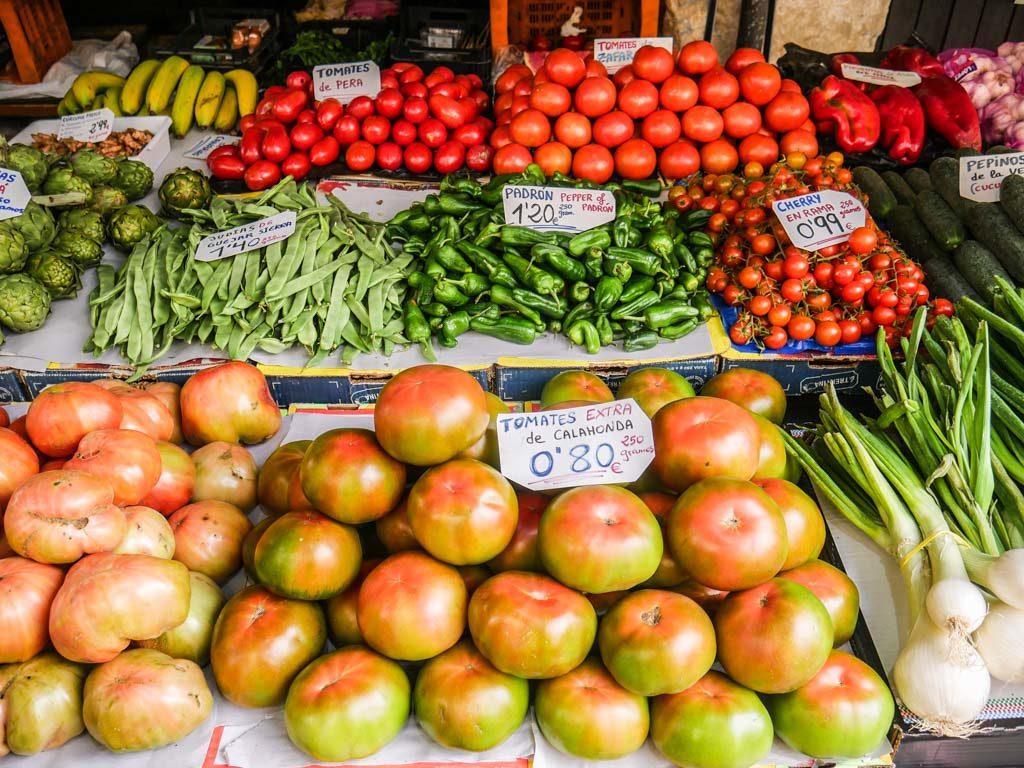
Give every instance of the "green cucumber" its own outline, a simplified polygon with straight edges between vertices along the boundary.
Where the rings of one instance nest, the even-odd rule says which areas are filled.
[[[955,154],[956,158],[971,157],[978,156],[982,154],[980,151],[971,147],[963,147],[956,150]]]
[[[1013,224],[1024,233],[1024,176],[1016,174],[1011,174],[1003,179],[1000,189],[1000,205]]]
[[[939,157],[932,162],[929,168],[929,174],[933,187],[941,196],[958,217],[963,220],[965,213],[964,202],[960,195],[959,186],[959,162],[952,157]]]
[[[925,282],[929,288],[931,297],[941,297],[956,302],[965,296],[980,301],[980,297],[958,271],[952,261],[945,254],[940,256],[922,261],[921,267],[925,274]]]
[[[980,243],[974,240],[966,240],[953,252],[953,260],[959,272],[972,287],[990,303],[996,287],[994,277],[1001,277],[1012,283],[1012,279],[992,252]]]
[[[931,236],[925,226],[920,220],[912,207],[904,205],[897,205],[893,210],[887,222],[893,236],[913,260],[919,263],[932,259],[943,259],[943,254],[941,249]]]
[[[929,173],[922,168],[914,167],[904,172],[903,177],[907,184],[913,189],[915,193],[919,193],[925,189],[931,189],[932,185]]]
[[[882,178],[893,193],[899,204],[912,206],[916,195],[914,191],[900,175],[894,171],[886,171],[881,174]]]
[[[934,188],[920,191],[916,199],[914,208],[919,218],[932,235],[937,244],[945,251],[951,252],[966,239],[966,232],[963,224],[954,211]]]
[[[986,154],[1004,154],[1019,151],[1011,148],[1004,145],[994,145],[986,150]]]
[[[896,197],[878,173],[872,169],[864,166],[853,169],[853,178],[855,182],[866,195],[869,210],[874,217],[884,219],[897,204]]]
[[[1024,283],[1024,236],[1018,230],[999,204],[993,203],[978,203],[967,207],[966,222],[975,238],[983,244],[992,252],[1018,284]]]

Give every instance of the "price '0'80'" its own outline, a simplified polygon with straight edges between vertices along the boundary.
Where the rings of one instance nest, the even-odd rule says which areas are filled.
[[[607,469],[612,465],[615,459],[615,448],[608,443],[601,443],[594,448],[594,454],[593,463],[588,456],[592,447],[588,444],[579,444],[569,448],[568,453],[573,459],[568,470],[574,473],[582,473],[590,471],[595,464],[602,469]],[[553,470],[555,463],[554,457],[550,451],[544,450],[533,455],[530,460],[530,469],[533,475],[539,478],[547,477]],[[556,453],[561,453],[561,449],[556,449]]]

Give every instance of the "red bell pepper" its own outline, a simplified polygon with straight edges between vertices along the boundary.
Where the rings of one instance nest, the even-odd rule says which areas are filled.
[[[908,89],[893,84],[877,88],[869,94],[877,106],[881,123],[881,135],[880,144],[888,150],[888,155],[901,164],[908,165],[915,163],[922,152],[926,131],[926,120],[924,111],[918,98]]]
[[[923,107],[928,127],[943,137],[955,148],[972,148],[978,150],[982,147],[981,140],[980,121],[977,111],[963,86],[944,74],[939,75],[922,75],[922,82],[912,89]]]
[[[878,142],[880,135],[880,120],[878,110],[873,101],[852,82],[829,75],[811,92],[810,103],[813,117],[816,123],[830,125],[833,129],[837,144],[845,152],[859,153],[869,151]]]
[[[923,48],[899,45],[890,50],[881,63],[881,68],[915,72],[922,76],[929,75],[939,75],[944,74],[943,66],[933,55]]]

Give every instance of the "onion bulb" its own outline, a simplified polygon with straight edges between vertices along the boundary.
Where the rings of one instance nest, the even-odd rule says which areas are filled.
[[[997,557],[990,556],[975,550],[964,548],[962,552],[970,577],[977,583],[986,588],[1001,601],[1015,608],[1024,610],[1024,549],[1018,548],[1007,550]]]
[[[1024,682],[1024,655],[1021,651],[1020,643],[1024,633],[1024,611],[1002,603],[994,603],[985,620],[975,634],[976,647],[992,676],[1000,680],[1017,683]]]

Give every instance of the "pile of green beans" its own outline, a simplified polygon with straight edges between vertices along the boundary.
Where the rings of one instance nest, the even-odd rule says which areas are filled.
[[[405,337],[425,344],[434,335],[443,347],[454,347],[460,335],[471,330],[513,343],[530,344],[543,332],[561,333],[591,354],[620,340],[628,352],[652,348],[662,339],[680,339],[715,313],[703,284],[714,256],[711,238],[701,230],[711,213],[664,210],[654,198],[661,189],[657,181],[598,185],[566,179],[559,174],[547,181],[531,167],[521,175],[496,177],[485,184],[468,178],[446,177],[439,191],[390,220],[387,232],[415,261],[408,277],[410,291],[404,307]],[[502,189],[507,184],[539,184],[606,189],[614,193],[618,207],[615,221],[575,235],[538,231],[504,223]]]
[[[402,311],[414,258],[411,254],[396,254],[385,236],[385,226],[349,211],[332,195],[328,206],[318,205],[311,187],[286,180],[254,200],[215,198],[208,210],[194,211],[192,225],[174,230],[163,227],[136,247],[118,271],[106,263],[98,268],[99,283],[89,299],[93,332],[85,349],[97,355],[112,347],[119,347],[124,357],[142,370],[165,354],[174,341],[207,343],[234,359],[245,360],[257,349],[273,354],[299,344],[308,351],[313,366],[340,348],[342,362],[348,365],[358,352],[391,354],[396,345],[408,345]],[[193,259],[197,244],[205,236],[288,210],[296,211],[296,231],[285,240],[251,251],[207,263]]]

